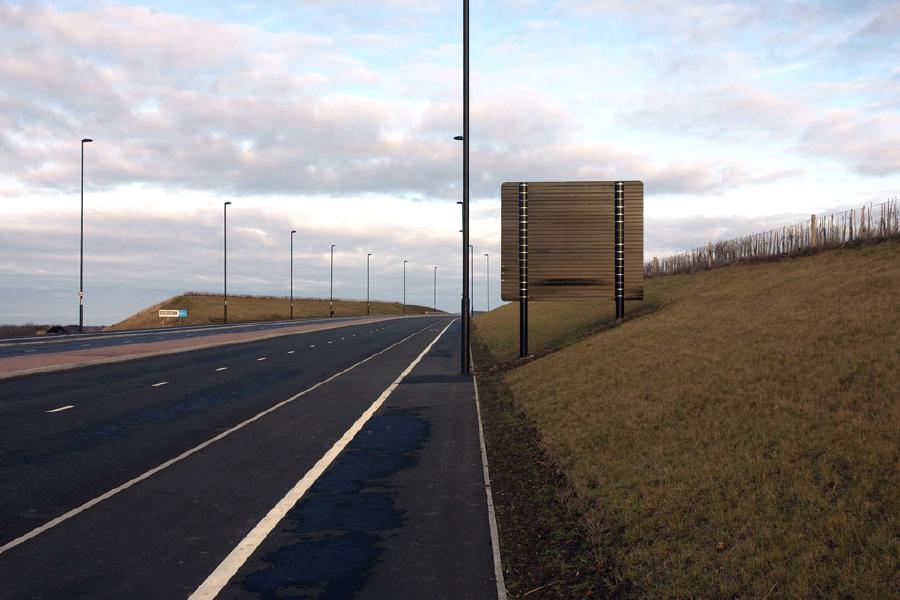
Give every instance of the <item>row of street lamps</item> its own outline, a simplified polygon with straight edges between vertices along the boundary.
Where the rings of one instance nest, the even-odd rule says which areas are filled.
[[[89,138],[82,138],[81,143],[81,200],[80,223],[79,297],[79,333],[83,333],[84,288],[83,281],[84,229],[84,144],[94,142]],[[223,205],[223,322],[228,323],[227,264],[227,207],[233,203],[227,200]],[[294,319],[293,282],[293,243],[296,230],[290,230],[290,320]],[[329,312],[331,317],[335,316],[333,292],[334,252],[335,244],[330,245],[330,279]],[[370,316],[370,259],[373,253],[367,253],[366,260],[366,314]],[[484,253],[486,264],[487,284],[486,288],[487,298],[487,309],[490,310],[490,280],[489,253]],[[471,289],[474,289],[474,247],[468,243],[470,257]],[[406,314],[406,265],[409,260],[403,260],[403,314]],[[436,286],[438,266],[433,266],[433,309],[436,313]],[[468,308],[472,308],[471,303]]]
[[[227,268],[227,207],[232,204],[229,200],[223,203],[223,257],[224,261],[223,276],[223,322],[228,323]],[[293,260],[294,256],[293,243],[296,230],[290,230],[290,237],[290,320],[294,319],[293,284]],[[334,257],[334,250],[337,244],[330,244],[330,279],[329,308],[330,318],[335,316],[333,291]],[[370,316],[370,260],[374,253],[367,253],[366,258],[366,315]],[[403,289],[402,314],[406,314],[406,265],[409,261],[405,259],[402,261],[403,271]],[[439,266],[434,266],[433,305],[433,311],[437,312],[436,305],[436,277]],[[490,306],[489,293],[489,280],[488,283],[488,311]],[[485,257],[489,260],[489,255],[485,252]],[[489,273],[489,262],[488,263],[488,275]]]
[[[470,321],[472,304],[469,283],[470,261],[473,267],[474,250],[469,243],[469,64],[469,0],[463,0],[463,134],[453,138],[463,142],[463,190],[462,211],[462,291],[461,314],[462,327],[461,338],[461,370],[464,375],[470,372]],[[81,239],[80,262],[79,307],[79,332],[83,333],[83,227],[84,205],[83,201],[84,179],[84,143],[92,143],[93,139],[85,138],[81,140]],[[223,318],[227,324],[227,241],[226,239],[224,272],[225,276]],[[333,298],[333,255],[334,245],[331,245],[331,268],[332,274],[330,300],[330,315],[334,317]],[[367,255],[367,315],[369,311],[368,260]],[[434,295],[434,308],[436,311],[436,281],[437,265],[434,269],[435,288]],[[227,226],[227,207],[231,202],[225,202],[225,218]],[[293,293],[291,288],[291,313],[293,317]],[[404,309],[405,307],[405,275],[404,277]],[[470,254],[470,260],[466,260],[467,249]],[[293,277],[291,276],[291,287],[293,289]],[[293,251],[290,262],[293,264]]]

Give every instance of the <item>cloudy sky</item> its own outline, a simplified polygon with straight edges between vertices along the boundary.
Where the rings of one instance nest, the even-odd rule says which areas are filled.
[[[372,251],[372,295],[382,299],[399,299],[403,258],[408,261],[408,301],[430,304],[433,265],[438,265],[438,304],[446,310],[458,310],[461,146],[451,138],[461,132],[461,2],[432,0],[182,1],[126,2],[0,0],[0,322],[77,321],[80,138],[95,138],[85,149],[85,255],[86,323],[111,323],[165,297],[190,289],[221,290],[222,203],[229,200],[229,289],[241,293],[287,294],[290,229],[295,229],[295,288],[298,295],[328,296],[328,245],[335,243],[335,295],[365,297],[365,254]],[[799,1],[723,2],[691,0],[472,0],[472,238],[476,251],[476,309],[484,307],[484,251],[492,255],[492,302],[499,291],[499,185],[506,180],[637,179],[645,181],[646,257],[676,252],[715,239],[794,222],[814,213],[888,199],[900,193],[900,3],[893,1]]]

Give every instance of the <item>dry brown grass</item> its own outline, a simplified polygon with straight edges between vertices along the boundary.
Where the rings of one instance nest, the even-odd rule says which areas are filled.
[[[639,596],[651,597],[896,597],[900,579],[900,243],[894,241],[857,249],[828,251],[809,257],[648,280],[647,299],[658,306],[657,311],[596,335],[509,372],[507,381],[517,401],[539,430],[547,453],[566,473],[585,512],[600,565],[609,559],[619,565]],[[500,344],[508,334],[490,330],[504,322],[501,314],[477,318],[477,333],[486,343]],[[567,316],[553,323],[554,336],[573,335]],[[492,355],[504,355],[506,348],[492,348]],[[503,309],[516,315],[514,304]]]
[[[613,301],[575,301],[571,302],[551,301],[529,302],[529,353],[539,354],[565,346],[594,329],[614,320],[615,312]],[[519,339],[518,324],[519,317],[518,303],[510,303],[495,310],[476,316],[473,321],[479,340],[493,361],[503,363],[517,359]],[[626,312],[638,309],[640,302],[627,302]]]
[[[223,305],[221,296],[205,295],[180,295],[148,308],[109,328],[114,330],[161,327],[165,325],[163,320],[158,317],[158,309],[189,309],[188,319],[169,319],[171,325],[202,325],[223,323]],[[290,314],[289,300],[285,298],[244,296],[235,296],[228,299],[228,315],[230,323],[278,320],[288,319]],[[294,298],[294,318],[317,317],[327,317],[329,313],[329,301],[325,299],[306,299]],[[367,314],[365,301],[334,300],[336,316],[354,316]],[[370,315],[378,316],[403,314],[402,304],[391,302],[371,302]],[[415,305],[407,305],[405,314],[423,314],[431,309]]]

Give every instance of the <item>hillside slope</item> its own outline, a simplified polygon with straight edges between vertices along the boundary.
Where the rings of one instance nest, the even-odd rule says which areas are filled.
[[[173,297],[147,308],[108,328],[114,330],[160,327],[178,325],[205,325],[223,322],[223,304],[221,296],[185,294]],[[289,319],[290,305],[288,298],[253,296],[230,296],[228,300],[229,323],[233,323]],[[327,317],[329,313],[329,301],[325,299],[294,298],[294,318]],[[339,300],[334,301],[336,316],[366,315],[366,303],[362,301]],[[374,302],[370,303],[370,315],[401,315],[404,307],[400,303]],[[167,323],[157,315],[160,309],[187,309],[189,316],[185,319],[169,319]],[[431,308],[414,305],[406,305],[406,314],[423,314]]]
[[[507,373],[505,380],[519,406],[537,429],[545,451],[566,474],[583,512],[599,565],[616,564],[633,595],[644,597],[888,597],[900,589],[900,537],[900,243],[893,241],[856,249],[827,251],[807,257],[648,280],[645,295],[656,310],[586,338]],[[497,331],[515,326],[515,303],[475,319],[482,359],[509,357],[509,335]],[[544,345],[576,337],[579,327],[560,311],[558,319],[542,316]],[[605,317],[597,312],[594,326]]]

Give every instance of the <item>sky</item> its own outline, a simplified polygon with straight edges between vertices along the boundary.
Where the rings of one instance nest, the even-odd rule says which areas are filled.
[[[77,322],[78,295],[81,137],[95,139],[84,147],[84,275],[86,324],[109,324],[183,290],[221,291],[223,202],[228,206],[228,286],[231,293],[289,294],[290,232],[294,228],[294,295],[328,297],[330,245],[335,244],[335,297],[365,298],[366,254],[371,252],[371,297],[399,301],[402,291],[402,260],[407,262],[407,302],[431,305],[435,265],[439,309],[459,310],[462,146],[451,139],[462,131],[462,3],[436,0],[181,1],[127,2],[0,0],[0,323]],[[503,181],[640,179],[645,185],[645,258],[670,254],[715,240],[801,221],[810,215],[887,200],[900,194],[900,2],[873,1],[471,0],[471,235],[475,253],[475,310],[486,307],[486,253],[490,254],[491,305],[499,303],[500,185]]]

